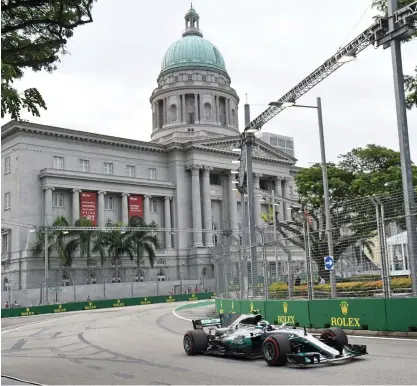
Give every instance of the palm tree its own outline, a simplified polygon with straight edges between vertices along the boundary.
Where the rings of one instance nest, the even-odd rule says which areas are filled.
[[[48,255],[50,256],[54,250],[57,252],[58,257],[60,277],[62,277],[62,267],[70,267],[72,264],[72,258],[66,254],[66,245],[65,241],[68,236],[69,232],[61,230],[53,230],[48,233]],[[44,233],[37,233],[37,239],[31,250],[34,256],[38,257],[43,254],[44,256],[45,244],[45,238]],[[54,221],[50,227],[68,227],[69,223],[64,216],[58,216]],[[48,262],[50,268],[50,258]]]
[[[93,227],[92,221],[85,218],[76,220],[74,227],[78,227],[79,229],[70,231],[68,236],[73,238],[65,244],[65,251],[68,259],[71,263],[77,250],[79,250],[80,254],[80,258],[87,258],[87,265],[89,265],[89,258],[98,250],[93,251],[95,245],[93,245],[95,241],[98,237],[98,231],[84,229],[82,228]]]
[[[142,230],[133,230],[129,232],[129,238],[133,244],[135,249],[136,255],[137,272],[139,273],[141,259],[144,255],[148,256],[151,267],[153,268],[156,255],[156,249],[160,248],[160,243],[157,236],[155,236],[148,231]],[[157,228],[157,225],[154,223],[147,225],[141,217],[135,216],[130,218],[129,223],[129,227],[136,227]]]
[[[135,253],[135,246],[133,240],[130,236],[130,233],[123,230],[124,224],[118,221],[114,226],[117,229],[106,232],[100,232],[94,241],[92,252],[100,254],[103,263],[106,257],[111,257],[113,262],[115,265],[116,282],[118,280],[119,262],[123,255],[128,255],[132,260]]]

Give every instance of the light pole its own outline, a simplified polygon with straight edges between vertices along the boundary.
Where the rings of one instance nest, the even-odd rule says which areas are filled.
[[[328,251],[330,256],[334,257],[334,247],[333,243],[331,219],[330,203],[328,182],[327,169],[323,123],[321,100],[319,96],[317,99],[317,106],[301,105],[296,105],[294,101],[290,101],[283,104],[276,102],[272,102],[268,105],[281,107],[285,104],[288,107],[312,108],[317,109],[318,117],[319,134],[321,158],[322,175],[323,183],[324,200],[326,223],[326,229],[328,244]],[[330,272],[331,296],[334,299],[337,295],[336,282],[334,268]]]
[[[394,84],[395,101],[396,106],[401,165],[402,179],[407,235],[408,252],[410,263],[410,274],[412,281],[412,294],[417,297],[417,221],[416,216],[412,214],[412,207],[416,205],[414,193],[409,141],[407,115],[405,104],[404,79],[402,64],[401,45],[401,36],[399,37],[393,37],[388,44],[391,48]],[[393,13],[397,11],[398,7],[398,0],[388,0],[388,22],[390,33],[394,34],[396,27]]]

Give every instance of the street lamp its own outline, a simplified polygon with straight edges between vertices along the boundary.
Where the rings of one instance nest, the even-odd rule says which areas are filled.
[[[324,134],[322,112],[321,102],[321,98],[319,96],[317,99],[317,106],[301,105],[293,104],[292,107],[309,108],[317,109],[318,115],[319,134],[321,155],[322,176],[323,180],[324,202],[325,207],[326,223],[326,230],[328,241],[329,256],[334,256],[334,250],[332,234],[330,203],[328,182],[326,157],[325,148]],[[331,297],[336,297],[337,295],[335,275],[334,268],[330,272]],[[282,103],[278,102],[271,102],[270,105],[279,107],[283,105]]]

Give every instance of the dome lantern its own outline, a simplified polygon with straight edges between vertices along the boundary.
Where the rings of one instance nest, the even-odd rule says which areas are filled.
[[[198,14],[192,6],[191,2],[191,6],[187,13],[186,12],[185,19],[186,29],[185,31],[182,35],[183,37],[193,35],[203,37],[203,35],[200,30],[199,27],[199,16]]]

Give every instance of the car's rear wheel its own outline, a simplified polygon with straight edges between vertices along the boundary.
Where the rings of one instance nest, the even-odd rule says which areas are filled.
[[[196,355],[200,354],[206,350],[208,346],[208,339],[207,335],[205,331],[200,329],[192,330],[188,331],[184,334],[183,343],[184,349],[187,355]]]
[[[335,349],[339,351],[340,354],[342,354],[344,348],[348,343],[348,339],[346,334],[344,330],[340,328],[336,327],[330,327],[332,328],[325,329],[321,334],[321,338],[326,344]]]
[[[290,354],[292,352],[291,345],[290,341],[285,336],[281,335],[273,335],[266,338],[263,343],[262,350],[264,359],[266,363],[270,366],[282,366],[286,364],[287,360],[287,354]]]

